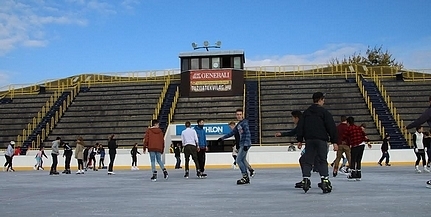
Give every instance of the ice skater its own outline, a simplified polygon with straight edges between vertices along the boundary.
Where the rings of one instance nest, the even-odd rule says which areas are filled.
[[[220,143],[225,139],[231,137],[235,135],[235,133],[239,133],[240,142],[239,143],[239,148],[237,158],[237,163],[239,167],[242,174],[242,178],[236,181],[238,185],[248,184],[250,183],[250,179],[247,170],[247,168],[246,163],[247,165],[246,157],[249,150],[251,146],[251,135],[250,133],[248,120],[243,118],[243,110],[241,109],[237,109],[236,112],[236,117],[239,122],[238,122],[233,130],[229,133],[218,139],[219,144]]]
[[[159,121],[157,120],[152,120],[152,126],[149,128],[147,130],[144,137],[144,146],[143,150],[144,154],[148,150],[150,157],[151,167],[153,175],[152,174],[151,181],[155,182],[157,179],[157,172],[155,162],[156,160],[162,170],[164,177],[164,179],[168,179],[168,173],[161,158],[161,156],[164,152],[164,137],[163,132],[159,127]]]
[[[423,127],[421,126],[417,127],[416,126],[416,131],[413,135],[412,141],[413,140],[414,151],[417,159],[416,158],[415,166],[415,170],[417,173],[421,173],[422,172],[419,168],[419,164],[422,159],[423,171],[430,173],[429,172],[431,171],[427,168],[426,164],[425,153],[427,151],[425,147],[424,148],[423,139],[424,141]]]
[[[139,170],[139,168],[137,166],[137,154],[141,155],[141,154],[138,150],[138,143],[135,143],[133,147],[130,152],[132,159],[132,165],[131,169],[132,171],[135,170]]]

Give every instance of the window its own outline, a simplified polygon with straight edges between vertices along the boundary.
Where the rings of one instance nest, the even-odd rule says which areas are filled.
[[[241,57],[234,57],[234,68],[237,69],[241,69]]]
[[[220,68],[220,58],[218,57],[214,57],[216,58],[212,58],[212,69],[216,69]]]
[[[199,69],[199,59],[198,58],[195,58],[191,59],[191,67],[192,71],[194,69]]]
[[[182,59],[181,68],[182,71],[188,71],[190,69],[189,64],[189,59]]]
[[[201,61],[201,68],[204,69],[209,69],[210,67],[209,62],[209,58],[202,58]]]

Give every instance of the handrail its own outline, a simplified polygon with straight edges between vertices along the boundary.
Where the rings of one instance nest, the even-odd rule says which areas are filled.
[[[59,109],[46,125],[45,128],[42,129],[41,133],[37,135],[37,141],[32,143],[32,148],[35,148],[40,147],[41,143],[45,141],[49,134],[53,129],[55,125],[59,122],[61,118],[64,114],[67,109],[71,104],[72,102],[76,97],[79,92],[81,87],[81,83],[77,83],[70,92],[70,96],[69,94],[65,100],[64,100],[62,105],[60,105]]]
[[[359,74],[355,72],[355,76],[356,82],[365,101],[369,111],[370,111],[371,115],[381,136],[383,138],[385,134],[385,130],[375,109],[367,92],[365,89],[365,88]]]
[[[179,95],[179,87],[178,85],[175,93],[175,94],[170,110],[168,117],[168,124],[171,124],[172,123],[173,115],[174,115],[176,106],[178,101]]]
[[[259,75],[257,79],[258,81],[258,100],[259,116],[259,145],[262,146],[262,118],[261,101],[261,78]]]
[[[19,145],[19,146],[23,146],[23,143],[34,130],[41,121],[43,116],[45,116],[48,111],[49,111],[61,94],[63,92],[59,93],[58,91],[55,91],[46,102],[45,104],[37,114],[37,116],[32,119],[26,126],[27,127],[22,130],[22,134],[17,136],[17,141]]]
[[[162,105],[163,107],[163,102],[165,98],[167,90],[168,90],[170,82],[170,80],[167,80],[165,83],[160,95],[158,101],[156,105],[155,110],[152,116],[152,119],[155,120],[157,119],[160,112]],[[149,121],[151,122],[151,120]],[[151,123],[150,124],[151,127]]]
[[[388,106],[389,110],[394,118],[404,137],[406,139],[409,146],[412,147],[412,142],[410,138],[411,135],[409,134],[408,130],[405,129],[405,125],[398,112],[397,113],[397,109],[392,101],[390,97],[387,93],[378,75],[374,72],[371,72],[371,77],[376,85],[382,96],[384,100]]]

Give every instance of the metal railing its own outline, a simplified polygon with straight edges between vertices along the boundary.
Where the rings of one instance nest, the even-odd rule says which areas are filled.
[[[259,117],[259,128],[258,126],[259,132],[259,145],[262,146],[262,117],[261,100],[261,77],[259,76],[257,77],[258,85],[258,101]]]
[[[46,102],[45,104],[37,114],[37,116],[33,118],[31,122],[27,124],[26,128],[23,129],[21,134],[17,136],[17,141],[19,146],[23,146],[23,143],[39,124],[42,120],[45,115],[46,115],[63,92],[60,89],[59,91],[55,91]]]
[[[161,94],[158,99],[158,101],[155,108],[154,112],[152,116],[153,120],[155,120],[157,119],[159,114],[165,98],[167,90],[168,90],[170,84],[170,80],[168,78],[165,83],[163,88],[161,92]],[[151,122],[150,125],[151,127]]]
[[[389,109],[396,122],[408,144],[411,148],[412,144],[411,135],[405,128],[406,125],[405,125],[403,120],[401,119],[400,115],[397,111],[397,109],[392,101],[390,96],[387,93],[378,75],[373,72],[371,72],[371,79],[373,80],[381,94]]]
[[[66,99],[59,108],[59,109],[46,125],[45,128],[42,129],[40,134],[37,134],[37,138],[36,141],[32,141],[32,148],[34,149],[40,147],[41,143],[45,141],[53,129],[55,125],[59,122],[60,118],[63,116],[67,109],[72,103],[73,101],[76,97],[79,92],[81,87],[81,83],[77,83],[70,92],[70,96],[69,94]]]
[[[365,101],[368,108],[375,123],[381,137],[382,138],[384,138],[385,134],[385,129],[383,125],[382,127],[382,122],[381,122],[379,117],[377,113],[376,112],[375,108],[374,108],[370,98],[368,95],[367,91],[366,91],[361,79],[361,74],[360,76],[357,72],[356,74],[356,78],[355,76],[356,82]]]
[[[179,92],[179,85],[176,90],[174,98],[172,104],[168,117],[168,124],[171,124],[173,119],[173,117],[175,113],[176,105],[177,105],[180,93]]]

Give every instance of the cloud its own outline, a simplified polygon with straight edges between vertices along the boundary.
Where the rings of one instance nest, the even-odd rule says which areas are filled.
[[[351,55],[356,52],[356,53],[365,52],[367,47],[367,46],[360,44],[331,44],[322,49],[316,51],[308,54],[288,54],[280,56],[254,57],[246,60],[245,67],[266,66],[270,66],[293,65],[309,65],[324,64],[328,64],[331,59],[336,58],[340,59]]]
[[[46,39],[45,28],[48,25],[86,25],[87,21],[81,18],[69,11],[62,8],[54,3],[50,5],[44,1],[38,0],[26,4],[15,1],[0,1],[0,55],[3,55],[20,46],[27,47],[42,47],[48,45],[48,40]]]
[[[140,3],[140,1],[136,0],[124,0],[121,2],[121,6],[128,10],[130,10],[134,9],[135,4],[136,5],[139,5]]]

